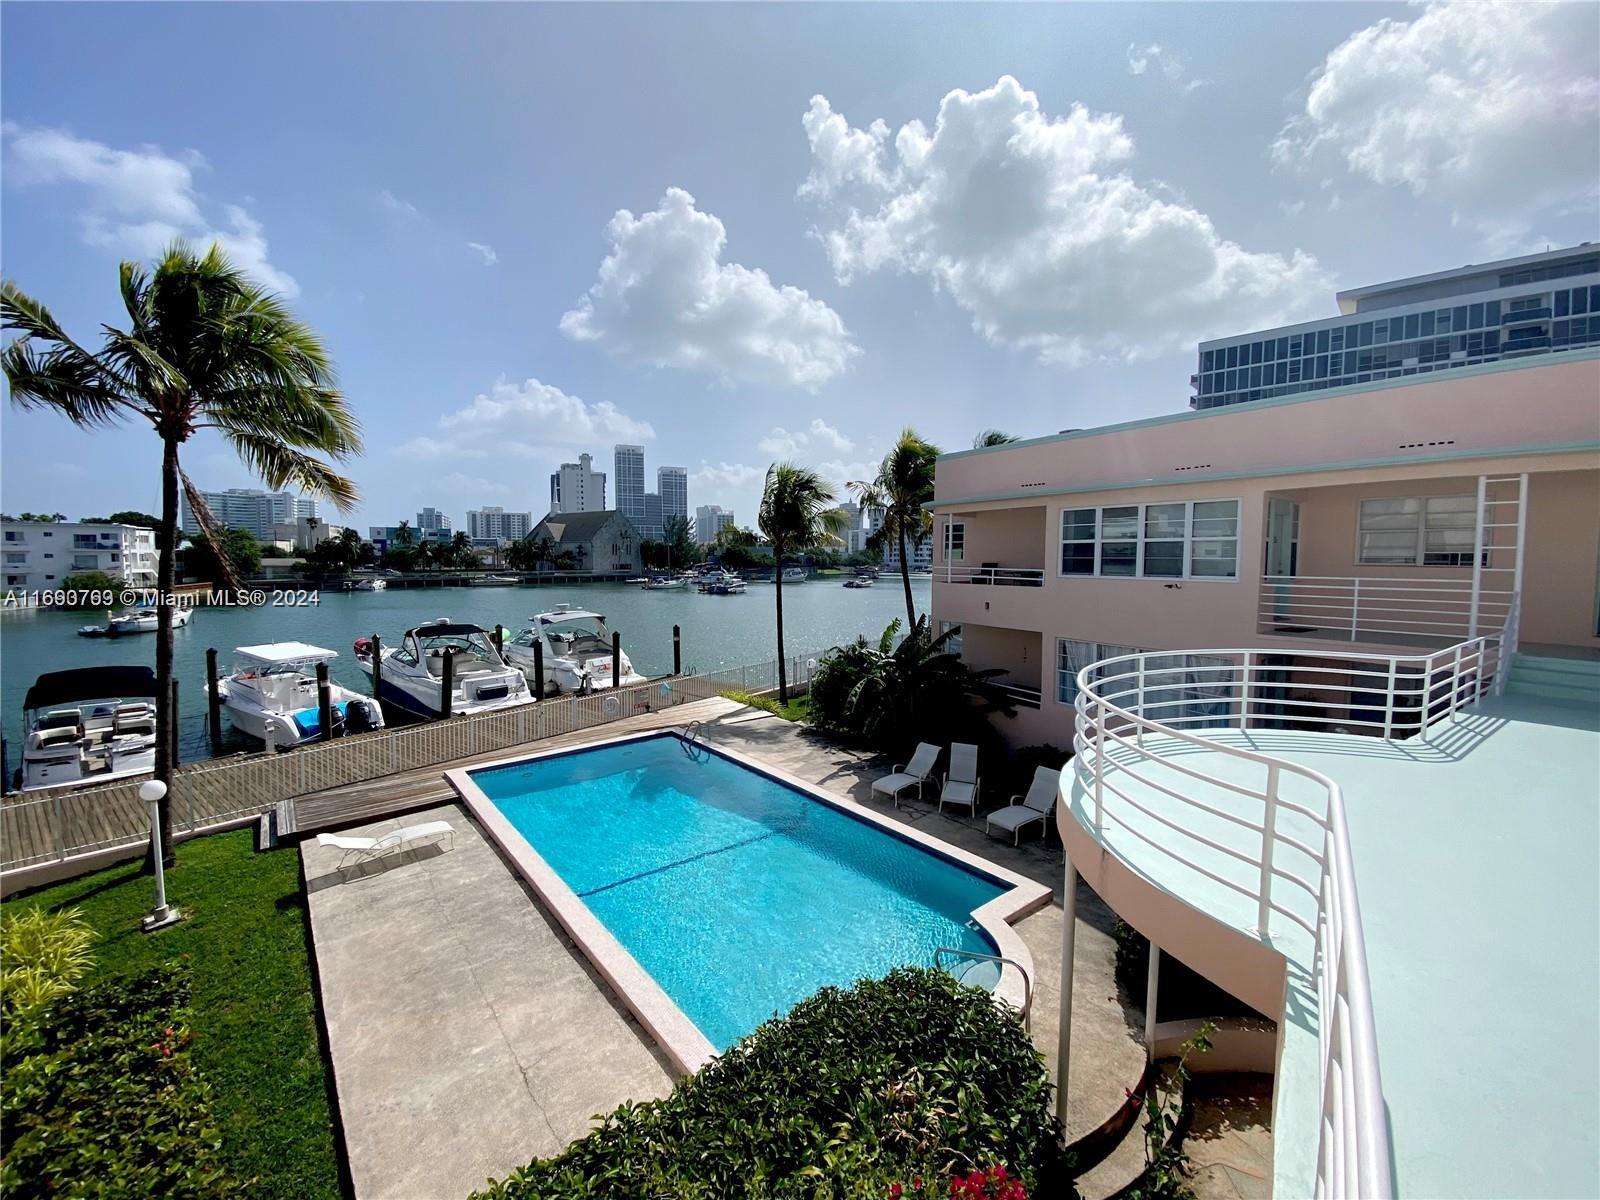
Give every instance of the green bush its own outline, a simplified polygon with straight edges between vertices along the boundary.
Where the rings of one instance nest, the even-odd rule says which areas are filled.
[[[1066,1166],[1042,1060],[1014,1013],[1002,1010],[986,992],[960,986],[944,972],[907,968],[845,990],[827,987],[781,1018],[768,1022],[657,1102],[622,1105],[591,1133],[552,1159],[537,1160],[477,1194],[484,1200],[546,1200],[601,1196],[648,1200],[884,1198],[894,1183],[1002,1165],[1029,1190],[1065,1186]]]
[[[53,913],[40,909],[6,913],[0,920],[0,1020],[8,1023],[72,991],[79,979],[91,968],[93,959],[88,951],[95,937],[75,907]]]
[[[210,1089],[195,1071],[189,1056],[188,979],[165,968],[135,978],[101,983],[58,998],[8,1022],[3,1039],[4,1063],[0,1101],[6,1146],[0,1164],[0,1190],[8,1199],[64,1196],[104,1198],[142,1196],[193,1198],[221,1196],[228,1192],[217,1159],[219,1136],[212,1123]]]

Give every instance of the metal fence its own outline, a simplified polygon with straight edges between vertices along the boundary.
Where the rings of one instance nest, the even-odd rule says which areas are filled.
[[[777,661],[773,661],[668,677],[621,689],[557,697],[508,709],[341,738],[280,753],[255,753],[180,765],[173,778],[170,809],[177,832],[189,832],[261,813],[292,797],[503,750],[718,696],[723,691],[765,692],[777,687]],[[0,871],[61,860],[82,853],[142,843],[149,836],[148,808],[136,795],[144,775],[98,786],[13,794],[0,801]],[[790,656],[787,673],[789,685],[805,689],[820,655]]]

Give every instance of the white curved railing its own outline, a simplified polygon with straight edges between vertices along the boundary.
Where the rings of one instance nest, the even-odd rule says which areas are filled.
[[[1322,1095],[1317,1174],[1318,1196],[1388,1197],[1392,1191],[1392,1169],[1358,896],[1341,791],[1334,779],[1290,760],[1247,748],[1224,731],[1275,729],[1364,734],[1388,741],[1427,740],[1430,726],[1484,695],[1504,675],[1503,642],[1499,636],[1472,640],[1428,655],[1392,656],[1236,649],[1132,654],[1094,663],[1079,672],[1074,768],[1098,837],[1108,822],[1257,904],[1256,933],[1267,940],[1275,914],[1301,928],[1314,941],[1313,971],[1318,997]],[[1205,834],[1181,820],[1185,807],[1254,833],[1255,853]],[[1171,753],[1183,746],[1227,756],[1230,769],[1211,774]],[[1322,845],[1311,845],[1279,826],[1283,810],[1315,823]],[[1197,860],[1217,855],[1248,866],[1249,885]],[[1291,849],[1315,866],[1314,878],[1301,877],[1281,850]],[[1289,902],[1294,893],[1316,904],[1310,919]],[[1293,800],[1282,793],[1286,776],[1304,781]],[[1140,828],[1133,811],[1161,828],[1157,837]],[[1178,802],[1178,819],[1157,796]],[[1244,783],[1259,769],[1260,787]]]

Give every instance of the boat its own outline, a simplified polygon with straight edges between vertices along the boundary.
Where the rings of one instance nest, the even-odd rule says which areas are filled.
[[[468,581],[469,586],[488,587],[515,586],[521,582],[517,576],[489,574],[471,577]]]
[[[316,665],[337,658],[337,652],[298,641],[236,647],[234,672],[217,682],[217,695],[236,729],[267,744],[268,748],[285,748],[322,739]],[[375,699],[329,682],[334,737],[377,729],[384,725],[380,704]]]
[[[875,576],[868,574],[860,574],[844,581],[843,587],[851,589],[863,589],[872,587],[876,581]]]
[[[541,644],[545,694],[570,692],[583,693],[611,688],[613,675],[611,635],[601,614],[560,603],[551,611],[534,615],[527,626],[507,640],[504,657],[521,671],[530,683],[535,682],[536,646]],[[625,652],[620,652],[620,683],[625,686],[647,682],[647,677],[635,672]]]
[[[25,743],[16,781],[21,790],[86,785],[147,773],[154,770],[156,735],[155,700],[158,691],[154,671],[144,666],[103,666],[53,672],[40,675],[24,697]]]
[[[641,590],[653,591],[672,590],[683,590],[687,585],[687,580],[682,577],[660,577],[645,580],[641,586]]]
[[[159,623],[158,609],[127,610],[120,614],[107,613],[107,623],[103,626],[91,625],[80,627],[78,635],[88,637],[114,637],[136,634],[157,632]],[[193,609],[176,605],[173,609],[172,618],[173,629],[185,627],[190,621]]]
[[[782,582],[786,584],[807,582],[808,574],[804,567],[797,566],[784,567],[781,574]]]
[[[455,716],[476,714],[532,702],[533,696],[521,671],[506,662],[481,626],[441,619],[406,630],[397,646],[386,646],[382,649],[379,699],[414,717],[437,719],[442,713],[442,682],[446,653],[453,654],[450,711]],[[370,672],[372,665],[371,639],[360,638],[353,645],[358,662]]]
[[[354,583],[353,590],[363,592],[374,592],[386,590],[387,586],[387,581],[381,578],[363,578]]]
[[[725,570],[704,573],[700,578],[699,591],[704,594],[723,595],[743,594],[747,590],[745,582],[741,577]]]

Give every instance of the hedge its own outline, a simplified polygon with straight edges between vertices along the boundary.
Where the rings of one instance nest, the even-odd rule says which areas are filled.
[[[939,1180],[937,1194],[949,1195],[949,1177],[998,1168],[1029,1193],[1064,1185],[1066,1167],[1043,1061],[1014,1013],[997,1006],[987,992],[961,986],[944,972],[907,968],[847,989],[827,988],[757,1030],[658,1101],[622,1105],[588,1135],[554,1158],[537,1160],[477,1194],[480,1200],[555,1200],[606,1196],[645,1200],[884,1198],[895,1190],[912,1195]]]

